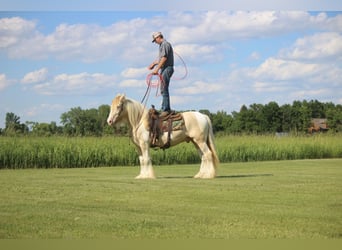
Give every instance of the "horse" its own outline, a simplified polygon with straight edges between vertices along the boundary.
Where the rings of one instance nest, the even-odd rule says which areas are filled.
[[[144,105],[132,99],[126,98],[126,94],[117,94],[117,96],[112,100],[110,112],[107,119],[108,126],[119,126],[123,124],[129,125],[132,137],[132,141],[136,145],[139,156],[140,168],[140,172],[136,179],[152,179],[156,178],[152,165],[152,163],[149,151],[150,147],[150,132],[148,116],[148,111]],[[183,142],[192,142],[197,149],[201,158],[201,163],[199,171],[194,177],[195,178],[210,179],[216,177],[216,170],[219,163],[219,159],[215,149],[214,138],[211,121],[208,116],[199,112],[182,112],[181,114],[185,123],[180,130],[172,131],[170,145],[171,147]],[[165,131],[161,136],[160,140],[166,143],[168,139],[168,135]]]

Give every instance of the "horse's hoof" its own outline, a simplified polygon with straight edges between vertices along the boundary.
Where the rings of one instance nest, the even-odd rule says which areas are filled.
[[[134,178],[136,179],[156,179],[156,177],[154,176],[143,176],[139,175]]]

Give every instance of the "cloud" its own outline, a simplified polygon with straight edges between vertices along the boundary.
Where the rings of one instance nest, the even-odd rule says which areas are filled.
[[[311,75],[316,73],[316,72],[321,70],[321,66],[317,64],[309,63],[303,63],[295,61],[285,60],[270,57],[260,65],[260,66],[250,73],[254,79],[270,79],[278,81],[285,81],[303,78]]]
[[[145,21],[139,18],[127,21],[116,22],[109,26],[102,26],[90,24],[68,24],[64,23],[57,26],[53,32],[49,34],[42,34],[34,22],[15,17],[0,19],[0,36],[0,48],[4,49],[10,58],[26,58],[38,60],[44,60],[50,58],[55,58],[59,60],[71,60],[87,62],[89,63],[104,60],[110,58],[114,58],[119,61],[123,58],[140,55],[144,46],[139,39],[135,39],[136,34],[144,29]],[[149,42],[146,40],[145,45]],[[132,46],[137,42],[136,46]]]
[[[341,17],[337,18],[330,18],[324,13],[320,13],[316,15],[311,15],[307,12],[299,11],[252,11],[248,12],[244,11],[231,12],[227,11],[210,11],[206,12],[200,12],[190,16],[186,13],[182,14],[177,14],[177,20],[182,20],[182,25],[173,25],[174,28],[171,31],[170,39],[176,42],[193,43],[200,41],[208,44],[219,43],[235,39],[241,39],[267,37],[281,34],[285,34],[291,31],[306,31],[314,28],[317,29],[328,30],[339,29],[341,32]],[[174,18],[172,15],[169,19]]]
[[[216,83],[212,83],[201,81],[197,81],[192,84],[189,84],[185,87],[181,87],[175,90],[175,93],[178,94],[185,95],[189,95],[206,94],[220,91],[222,88],[222,86],[221,85]]]
[[[342,45],[341,35],[336,32],[317,32],[297,39],[286,48],[280,48],[278,52],[265,59],[258,65],[251,67],[238,67],[229,72],[226,78],[226,84],[224,88],[231,93],[236,93],[230,98],[234,99],[243,98],[252,102],[259,102],[263,103],[274,100],[280,102],[288,103],[294,100],[311,99],[341,103],[340,97],[342,82],[342,70],[340,65],[342,52]]]
[[[5,74],[0,74],[0,91],[5,89],[6,88],[11,84],[11,80],[8,80]]]
[[[317,33],[312,35],[297,39],[293,46],[289,48],[280,51],[280,57],[285,59],[298,60],[311,60],[319,61],[328,59],[341,60],[342,58],[342,35],[336,32],[325,32],[323,33]]]
[[[222,50],[222,46],[218,45],[217,46],[204,44],[180,44],[182,45],[178,45],[174,46],[174,50],[177,54],[175,56],[175,60],[180,60],[179,56],[181,55],[182,58],[186,58],[186,61],[191,62],[192,65],[201,63],[205,62],[206,63],[217,62],[222,60],[223,58]]]
[[[147,72],[149,72],[147,68],[148,67],[143,67],[145,68],[127,68],[121,72],[121,76],[125,78],[138,78],[145,77]]]
[[[173,107],[181,106],[185,106],[189,109],[193,109],[198,103],[203,103],[203,101],[204,97],[200,96],[188,95],[182,94],[184,95],[171,95],[170,97],[171,103]]]
[[[26,74],[21,81],[22,83],[26,84],[33,83],[37,83],[45,81],[47,78],[48,70],[47,68],[43,68],[36,71],[31,72]]]
[[[142,81],[144,80],[131,79],[128,79],[121,81],[119,84],[120,87],[125,88],[130,87],[128,88],[137,87],[141,87],[146,86],[146,82]]]
[[[249,57],[250,60],[259,60],[260,58],[260,54],[257,52],[255,51],[251,53]]]
[[[82,73],[69,75],[67,74],[61,74],[54,77],[43,82],[44,83],[35,84],[32,88],[37,92],[44,95],[85,95],[85,94],[89,95],[101,92],[106,92],[110,88],[114,86],[116,81],[117,77],[113,75],[107,75],[100,73],[96,73],[92,74],[84,72]]]
[[[283,92],[288,91],[291,89],[292,85],[287,82],[264,82],[256,81],[253,85],[253,89],[257,92],[265,93],[266,92]]]
[[[342,69],[332,63],[324,63],[320,64],[316,63],[301,62],[289,60],[284,60],[276,58],[269,58],[257,67],[243,70],[240,69],[234,72],[236,77],[241,77],[245,83],[249,83],[254,91],[257,93],[271,92],[275,93],[277,92],[280,96],[285,94],[288,96],[295,97],[293,96],[301,97],[305,95],[295,94],[301,92],[306,93],[307,97],[313,96],[317,98],[319,93],[327,93],[322,91],[321,89],[330,90],[331,96],[339,92],[342,85]],[[318,92],[314,90],[321,90]]]
[[[286,11],[239,11],[235,12],[225,11],[201,11],[192,13],[184,12],[171,12],[147,19],[143,18],[136,18],[125,21],[119,21],[107,26],[103,26],[92,24],[72,24],[64,23],[57,26],[54,31],[48,34],[43,34],[39,29],[39,23],[17,17],[0,19],[0,46],[10,58],[44,60],[50,58],[61,60],[71,60],[91,63],[110,59],[118,63],[139,65],[137,64],[146,63],[146,58],[150,57],[153,48],[150,41],[150,33],[154,30],[165,30],[166,38],[172,42],[178,51],[193,63],[216,61],[222,59],[222,49],[227,47],[231,41],[235,40],[265,37],[270,37],[281,34],[286,34],[293,31],[306,31],[312,29],[331,30],[338,32],[342,30],[341,16],[329,17],[324,13],[313,15],[306,12]]]
[[[24,114],[28,117],[35,117],[40,116],[44,113],[56,112],[60,112],[64,110],[66,108],[61,104],[44,104],[44,103],[37,106],[29,107],[29,108],[25,110]]]
[[[18,17],[13,17],[15,18],[4,18],[0,19],[0,49],[3,48],[8,48],[14,45],[17,45],[21,40],[25,38],[28,39],[32,39],[36,34],[36,24],[34,21],[26,20],[22,18]]]

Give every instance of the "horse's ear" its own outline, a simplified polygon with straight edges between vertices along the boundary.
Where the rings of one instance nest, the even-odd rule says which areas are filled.
[[[118,93],[115,98],[122,99],[120,98],[125,98],[126,95],[124,94]]]
[[[126,97],[125,94],[120,94],[118,95],[120,102],[120,103],[124,102]]]

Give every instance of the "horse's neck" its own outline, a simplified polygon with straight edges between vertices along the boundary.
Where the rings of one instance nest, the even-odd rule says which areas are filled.
[[[144,124],[144,120],[147,112],[144,106],[141,104],[133,100],[129,100],[128,105],[130,105],[130,106],[127,111],[128,111],[128,120],[131,127],[134,130],[138,129],[138,127]]]

